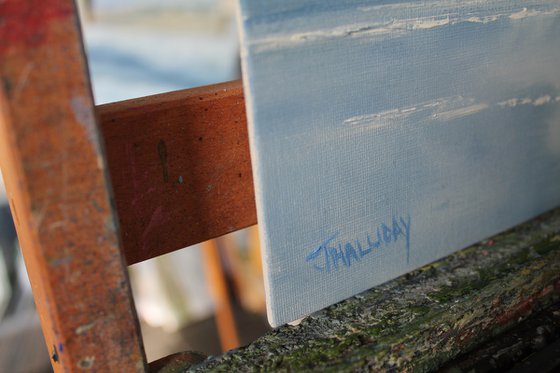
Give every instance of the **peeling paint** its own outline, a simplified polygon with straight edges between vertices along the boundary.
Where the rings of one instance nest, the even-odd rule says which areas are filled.
[[[76,327],[75,333],[78,335],[82,334],[94,327],[96,323],[96,321],[90,323],[82,325],[77,328]]]
[[[87,137],[89,141],[93,146],[97,147],[99,143],[96,125],[95,124],[95,119],[91,102],[83,96],[73,96],[70,101],[70,105],[73,113],[76,120],[82,127],[85,131]],[[100,168],[102,167],[98,165]]]
[[[49,230],[53,230],[61,228],[65,226],[66,222],[64,221],[57,221],[50,224],[49,224],[48,228]]]
[[[93,356],[89,356],[84,358],[78,362],[78,368],[82,369],[83,370],[89,370],[93,368],[95,360],[95,357]]]

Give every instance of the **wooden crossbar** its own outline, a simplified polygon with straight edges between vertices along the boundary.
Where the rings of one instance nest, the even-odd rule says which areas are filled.
[[[124,252],[128,264],[132,264],[228,233],[257,223],[243,93],[241,81],[226,83],[157,95],[98,106],[97,111],[106,149],[106,153],[119,219]]]

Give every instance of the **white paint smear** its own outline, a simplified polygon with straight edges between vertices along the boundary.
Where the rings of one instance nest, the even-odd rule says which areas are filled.
[[[466,22],[473,23],[480,23],[485,24],[493,22],[496,22],[502,15],[491,15],[493,16],[474,17],[470,17],[465,20]]]
[[[535,105],[533,106],[541,106],[547,104],[551,102],[551,96],[547,95],[545,96],[543,96],[536,99],[533,104]]]
[[[553,98],[551,95],[544,95],[534,99],[528,97],[520,99],[521,98],[512,98],[501,102],[496,105],[502,108],[513,108],[517,106],[524,105],[532,105],[536,107],[545,105],[554,102],[560,102],[560,97]]]
[[[401,123],[406,119],[413,115],[420,115],[424,114],[424,118],[428,117],[434,119],[441,121],[449,121],[475,114],[488,108],[490,105],[483,103],[478,103],[472,98],[465,98],[461,96],[441,98],[420,103],[414,106],[408,106],[387,110],[372,114],[355,116],[344,121],[345,125],[357,126],[371,128],[381,128],[388,125]]]
[[[389,125],[403,123],[405,119],[417,114],[422,114],[426,115],[433,120],[445,122],[464,118],[481,112],[494,107],[498,107],[503,109],[526,105],[531,105],[537,107],[556,102],[560,102],[560,96],[554,97],[547,94],[538,97],[534,99],[528,97],[524,98],[512,98],[492,105],[482,102],[478,102],[473,98],[465,98],[461,96],[442,98],[421,103],[414,106],[408,106],[382,111],[377,113],[354,116],[345,120],[344,123],[346,125],[372,129],[381,128]],[[425,122],[420,116],[417,122]]]
[[[526,8],[524,8],[524,9],[518,12],[512,14],[508,17],[512,20],[520,20],[531,17],[542,16],[554,15],[559,13],[560,9],[554,9],[546,11],[533,10]]]
[[[442,15],[436,16],[409,18],[396,18],[383,22],[355,23],[331,28],[292,34],[279,34],[254,41],[253,45],[260,51],[296,46],[306,42],[349,37],[366,37],[382,39],[401,36],[414,31],[434,29],[462,23],[477,23],[486,24],[505,19],[516,21],[530,17],[560,15],[560,7],[547,10],[539,10],[526,8],[508,13],[502,13],[480,16],[470,15],[462,17],[458,15],[456,6],[465,7],[479,2],[475,1],[457,2],[440,2],[435,3],[442,11]],[[377,6],[359,9],[363,12],[370,12],[375,13],[387,8],[400,11],[407,10],[412,11],[418,8],[419,12],[423,8],[413,3],[406,3],[402,4],[394,4],[390,6]]]
[[[489,105],[482,103],[481,104],[477,104],[453,110],[437,113],[434,114],[434,118],[441,121],[450,121],[476,114],[490,107]]]
[[[410,107],[412,108],[396,109],[388,110],[373,114],[356,116],[350,118],[344,121],[344,125],[358,126],[372,128],[380,128],[398,122],[402,122],[404,119],[409,117],[417,109]]]

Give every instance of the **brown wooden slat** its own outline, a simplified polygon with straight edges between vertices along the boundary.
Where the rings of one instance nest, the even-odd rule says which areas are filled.
[[[101,124],[127,262],[131,264],[188,246],[255,224],[256,215],[244,101],[241,83],[237,81],[158,95],[98,106],[97,110]]]
[[[93,104],[74,0],[0,0],[0,162],[22,249],[48,349],[52,355],[52,363],[56,372],[124,372],[145,371],[146,365],[139,328],[133,306],[126,268],[120,249],[104,173],[104,158],[99,143]]]

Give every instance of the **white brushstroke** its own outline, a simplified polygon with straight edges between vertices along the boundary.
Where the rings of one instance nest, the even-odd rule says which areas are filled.
[[[537,12],[532,10],[528,10],[528,8],[523,8],[521,11],[514,13],[509,16],[510,19],[514,20],[518,20],[522,19],[532,16],[539,14]]]
[[[479,5],[481,0],[436,0],[438,1],[424,2],[411,2],[391,4],[387,4],[367,6],[359,7],[358,10],[362,12],[375,12],[386,11],[390,10],[393,11],[397,11],[423,9],[436,6],[439,8],[455,8],[460,6],[471,7],[474,5]]]
[[[560,102],[560,96],[554,97],[547,94],[538,97],[534,99],[528,97],[522,98],[511,98],[492,105],[482,102],[478,102],[473,98],[467,98],[460,96],[441,98],[420,103],[414,106],[408,106],[387,110],[372,114],[354,116],[345,120],[343,124],[351,126],[358,126],[362,128],[375,129],[385,127],[390,125],[403,123],[410,116],[424,113],[432,120],[445,122],[452,121],[470,116],[484,111],[493,107],[498,107],[502,109],[513,108],[523,105],[530,105],[538,107],[555,102]],[[418,122],[430,122],[419,117]]]
[[[426,18],[421,18],[414,20],[410,20],[403,23],[402,27],[406,29],[419,30],[425,30],[448,25],[451,23],[449,17],[443,19],[439,19],[432,17]]]
[[[489,108],[489,105],[485,103],[478,103],[472,98],[465,98],[461,96],[441,98],[420,103],[414,106],[409,106],[387,110],[372,114],[355,116],[345,120],[343,124],[347,125],[364,127],[372,129],[384,127],[393,124],[402,123],[406,119],[413,115],[424,113],[424,118],[426,117],[441,121],[449,121],[475,114]],[[424,120],[419,119],[419,122]]]
[[[484,110],[489,108],[489,104],[481,103],[465,107],[447,111],[443,112],[436,113],[433,115],[434,119],[442,121],[450,121],[466,117],[472,115],[476,114]]]
[[[260,51],[297,46],[306,42],[349,37],[365,37],[382,39],[397,37],[416,31],[435,29],[463,23],[477,23],[486,24],[505,19],[516,21],[530,17],[560,15],[560,7],[546,10],[541,10],[526,8],[508,13],[501,13],[479,16],[470,13],[466,16],[462,17],[458,15],[456,6],[465,7],[479,5],[478,1],[457,2],[449,1],[442,5],[440,0],[436,5],[442,12],[439,16],[434,16],[411,18],[393,18],[389,21],[381,22],[356,23],[324,29],[291,34],[278,34],[255,41],[254,46]],[[418,4],[410,3],[398,4],[361,8],[361,12],[373,12],[389,8],[397,14],[416,9],[423,9]]]
[[[320,30],[264,39],[258,42],[262,48],[268,49],[272,48],[298,45],[305,42],[348,37],[359,37],[368,36],[372,37],[379,36],[395,36],[400,35],[406,32],[417,30],[426,30],[451,24],[449,18],[426,17],[407,20],[396,20],[383,23],[363,24],[347,26],[343,26],[327,30]]]
[[[437,101],[433,101],[423,104],[422,105],[423,108],[429,108],[436,107],[440,106],[444,104],[444,102],[435,100]]]
[[[519,99],[515,98],[514,98],[498,103],[498,106],[502,108],[506,108],[507,107],[512,108],[516,107],[519,103],[520,102]]]
[[[376,128],[381,128],[391,124],[400,122],[404,119],[410,116],[415,110],[415,108],[405,108],[403,109],[395,109],[384,111],[378,113],[366,115],[355,116],[345,120],[343,124],[347,125],[365,127],[373,129]]]
[[[369,13],[393,12],[414,11],[418,12],[428,8],[437,10],[441,12],[447,12],[457,11],[457,9],[467,9],[468,11],[481,6],[481,0],[435,0],[424,2],[409,2],[403,3],[378,5],[359,7],[358,10],[362,12]],[[522,9],[509,14],[501,13],[494,15],[489,15],[481,17],[472,16],[468,18],[473,22],[486,22],[497,19],[504,16],[513,19],[521,19],[533,16],[557,14],[560,9],[539,10],[523,7]],[[525,1],[534,6],[553,5],[557,5],[557,1]],[[511,4],[511,0],[493,0],[486,3],[493,3],[494,7],[506,5],[506,7]]]
[[[454,107],[470,105],[475,101],[471,98],[465,98],[461,96],[453,96],[451,97],[446,97],[428,101],[420,103],[419,106],[429,109],[436,110],[435,108],[440,111],[450,107]]]
[[[560,102],[560,96],[556,97],[552,97],[551,95],[544,95],[534,99],[527,97],[522,99],[518,98],[512,98],[501,102],[496,105],[502,108],[513,108],[522,105],[531,105],[537,107],[545,105],[554,102]]]
[[[560,13],[560,9],[553,9],[545,11],[533,10],[535,9],[522,8],[524,9],[520,11],[512,14],[508,17],[512,20],[520,20],[531,17],[542,16],[546,16],[555,15]]]
[[[551,96],[547,95],[546,96],[542,96],[536,99],[533,103],[534,106],[541,106],[550,103],[552,99]]]
[[[472,23],[480,23],[485,24],[498,21],[503,15],[490,15],[492,16],[474,17],[470,17],[466,19],[465,18],[465,22]]]

